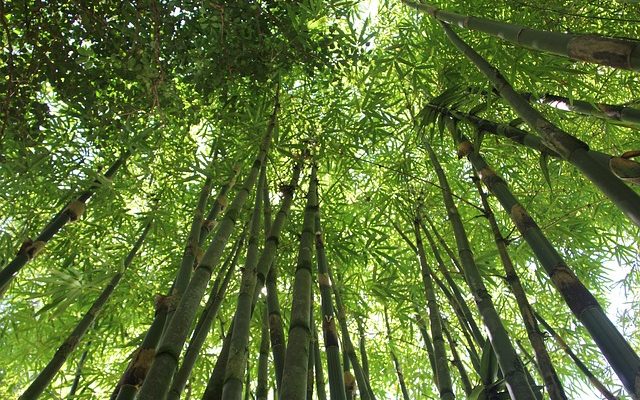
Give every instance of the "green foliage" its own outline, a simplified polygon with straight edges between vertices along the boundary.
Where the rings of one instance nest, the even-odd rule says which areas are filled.
[[[495,95],[482,75],[448,43],[439,24],[395,1],[217,1],[59,2],[46,6],[13,0],[0,5],[0,246],[0,265],[5,267],[25,239],[34,238],[55,214],[95,181],[122,152],[133,148],[133,154],[112,182],[103,182],[80,221],[68,225],[20,272],[0,301],[0,398],[16,399],[45,364],[111,278],[135,240],[142,221],[153,213],[155,222],[147,240],[98,320],[41,398],[66,398],[82,351],[88,350],[76,399],[104,399],[109,395],[152,320],[154,296],[168,291],[179,266],[197,198],[206,175],[213,176],[214,197],[236,163],[244,163],[240,182],[267,126],[276,81],[281,83],[281,111],[266,169],[273,210],[278,210],[281,186],[288,182],[294,157],[308,145],[318,166],[319,196],[328,261],[344,299],[352,337],[356,338],[356,318],[364,322],[372,388],[380,399],[401,393],[387,347],[382,311],[387,307],[394,323],[393,344],[412,398],[435,398],[437,390],[414,315],[413,302],[425,308],[416,256],[392,226],[394,222],[410,233],[412,213],[419,201],[455,253],[455,245],[435,176],[421,143],[428,134],[447,174],[485,282],[510,335],[530,350],[521,318],[503,276],[489,226],[483,218],[470,164],[457,158],[454,145],[438,115],[424,106],[436,103],[500,123],[521,125],[513,111]],[[625,334],[634,349],[640,350],[640,331],[636,322],[640,309],[640,231],[570,165],[494,135],[484,135],[460,124],[563,256]],[[551,93],[587,101],[638,107],[638,74],[580,63],[509,45],[481,34],[456,30],[522,92]],[[628,2],[551,1],[477,1],[440,2],[441,8],[559,32],[593,32],[611,36],[640,37],[640,11]],[[489,198],[530,301],[604,383],[624,398],[619,382],[583,328],[576,321],[495,199]],[[594,148],[615,155],[640,148],[637,130],[602,120],[536,105],[549,119]],[[299,188],[278,248],[280,302],[285,331],[289,326],[292,287],[307,184]],[[188,385],[194,399],[202,394],[234,311],[240,279],[234,278]],[[480,398],[485,383],[499,383],[492,350],[481,351],[486,376],[475,371],[460,327],[443,293],[436,294],[475,390],[468,398]],[[550,338],[546,344],[570,398],[594,397],[592,387]],[[261,321],[253,318],[249,348],[250,377],[256,378]],[[444,262],[480,322],[466,283],[449,258]],[[457,398],[465,398],[456,370],[451,367]],[[251,213],[245,208],[230,243]],[[316,296],[316,325],[321,327],[320,296]],[[542,382],[535,370],[528,366],[536,382]],[[231,201],[239,189],[237,184],[228,196]]]

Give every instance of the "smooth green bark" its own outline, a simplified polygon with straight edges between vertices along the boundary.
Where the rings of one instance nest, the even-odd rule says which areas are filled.
[[[466,156],[487,188],[495,195],[504,210],[508,212],[516,227],[530,247],[571,310],[585,327],[630,394],[637,397],[639,392],[636,382],[640,382],[640,358],[612,322],[608,318],[596,299],[578,278],[544,234],[535,221],[512,193],[504,180],[495,173],[473,146],[456,128],[453,122],[449,120],[449,126],[459,149],[459,157]]]
[[[446,23],[441,23],[447,36],[457,49],[468,58],[490,81],[503,98],[508,102],[519,116],[541,136],[545,145],[553,150],[575,166],[609,198],[633,223],[640,226],[640,196],[614,175],[610,170],[599,163],[596,155],[591,152],[587,144],[565,132],[545,118],[542,114],[530,105],[528,101],[515,91],[501,73],[456,35]]]
[[[242,208],[254,186],[266,157],[269,147],[278,109],[277,100],[270,123],[252,167],[246,178],[242,187],[227,210],[220,224],[212,241],[194,272],[188,286],[178,304],[174,316],[171,320],[159,345],[151,367],[137,397],[141,400],[161,400],[166,397],[172,377],[176,370],[180,353],[185,342],[210,278],[222,255],[223,251],[239,217]]]
[[[297,262],[293,286],[293,299],[291,309],[290,323],[280,396],[280,400],[299,400],[306,397],[308,364],[310,337],[310,318],[312,282],[312,268],[315,214],[318,206],[316,189],[317,185],[316,166],[314,165],[311,173]]]
[[[184,356],[182,363],[174,376],[171,387],[167,396],[168,400],[178,400],[185,387],[197,360],[200,354],[200,352],[211,329],[211,326],[219,310],[234,272],[239,257],[245,241],[245,231],[237,239],[231,252],[230,252],[213,285],[206,305],[197,323]]]
[[[527,298],[526,294],[507,249],[507,242],[502,235],[492,210],[488,201],[487,195],[482,189],[479,179],[474,179],[477,188],[485,211],[485,216],[489,223],[500,258],[506,274],[506,280],[513,293],[525,327],[527,335],[536,355],[537,364],[551,400],[566,400],[567,398],[560,380],[548,354],[542,333],[539,329],[531,306]]]
[[[444,339],[442,332],[442,324],[440,310],[436,296],[431,275],[432,271],[427,261],[422,241],[421,228],[421,220],[418,214],[414,220],[413,224],[419,263],[420,267],[425,297],[429,311],[429,315],[431,332],[431,337],[434,350],[435,363],[439,394],[441,400],[450,400],[455,399],[445,346]]]
[[[37,399],[44,391],[47,387],[71,354],[76,348],[105,306],[120,282],[124,274],[131,264],[136,254],[140,249],[150,230],[152,222],[148,221],[145,225],[140,235],[123,261],[122,270],[116,273],[94,302],[87,312],[74,328],[67,338],[57,350],[50,361],[43,369],[19,398],[21,400],[30,400]]]
[[[439,9],[432,5],[403,0],[404,3],[414,8],[427,13],[442,22],[472,30],[483,32],[514,44],[534,50],[542,51],[576,60],[605,65],[615,68],[619,68],[640,71],[640,45],[637,41],[618,38],[610,38],[594,34],[580,34],[551,32],[527,28],[519,25],[501,22],[485,18],[463,15]]]
[[[448,182],[435,153],[428,142],[424,142],[427,152],[438,178],[448,216],[453,229],[462,266],[484,324],[487,328],[492,346],[495,350],[498,362],[504,374],[506,386],[512,399],[525,400],[532,400],[536,398],[529,385],[523,368],[507,332],[495,308],[477,267],[470,247],[465,228],[453,199]]]
[[[317,267],[318,281],[321,297],[322,319],[322,328],[326,355],[330,393],[331,400],[342,400],[346,399],[346,395],[344,387],[344,379],[341,366],[339,341],[335,319],[332,294],[332,283],[328,271],[328,264],[325,249],[319,207],[315,215],[315,243]]]
[[[230,344],[229,358],[228,358],[222,395],[224,399],[237,400],[242,399],[243,389],[243,379],[247,373],[246,369],[248,356],[247,349],[250,333],[250,326],[253,308],[253,294],[256,284],[256,270],[259,254],[259,244],[261,235],[262,221],[263,188],[266,181],[266,166],[263,165],[256,191],[254,208],[250,224],[248,247],[239,290],[234,319],[234,327]]]
[[[0,298],[2,298],[8,289],[10,282],[25,265],[36,257],[44,248],[49,241],[68,223],[76,221],[81,217],[86,207],[86,203],[104,183],[96,180],[89,188],[72,201],[52,219],[36,238],[35,240],[28,239],[22,243],[14,259],[7,264],[0,272]],[[118,158],[104,174],[102,179],[107,182],[111,181],[117,172],[131,155],[131,151],[126,151]]]

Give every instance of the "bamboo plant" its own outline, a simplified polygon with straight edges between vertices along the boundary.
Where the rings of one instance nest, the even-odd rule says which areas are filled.
[[[636,41],[619,38],[611,38],[593,34],[578,34],[549,32],[483,18],[458,14],[440,9],[432,5],[407,0],[403,0],[404,3],[416,9],[427,13],[439,21],[472,30],[480,31],[526,48],[542,51],[576,60],[605,65],[616,68],[621,68],[640,71],[640,46]]]
[[[575,316],[580,320],[592,337],[631,395],[636,397],[639,393],[635,383],[640,376],[640,358],[612,322],[608,318],[596,299],[568,266],[561,256],[546,237],[535,221],[508,188],[507,183],[493,171],[473,145],[455,126],[449,119],[448,124],[457,144],[459,157],[467,157],[485,185],[498,199],[504,210],[508,212],[514,224],[529,245],[554,284]]]

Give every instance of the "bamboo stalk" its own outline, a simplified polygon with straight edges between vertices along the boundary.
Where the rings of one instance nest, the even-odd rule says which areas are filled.
[[[311,174],[308,192],[298,256],[293,286],[292,302],[290,323],[280,396],[280,400],[298,400],[304,398],[306,394],[308,361],[310,337],[310,317],[312,281],[311,273],[312,269],[313,248],[315,215],[318,207],[316,188],[317,188],[317,168],[314,164]]]
[[[230,345],[234,325],[235,321],[232,321],[223,340],[223,344],[215,365],[209,379],[203,395],[202,400],[218,400],[222,398],[222,390],[223,388],[227,361],[229,357]]]
[[[265,242],[265,246],[258,261],[257,268],[257,282],[253,296],[253,307],[254,307],[264,286],[265,276],[269,275],[269,271],[274,264],[274,260],[276,256],[280,233],[287,220],[288,216],[300,175],[303,159],[304,158],[300,158],[293,168],[293,172],[291,180],[288,185],[282,187],[283,195],[279,210],[273,222],[270,227],[269,234]],[[217,361],[216,365],[207,385],[203,399],[210,400],[216,400],[221,398],[222,394],[223,379],[225,374],[226,364],[226,359],[221,360],[221,357],[228,357],[230,343],[230,339],[224,341],[222,350]],[[270,315],[270,328],[272,321]]]
[[[320,290],[321,297],[322,319],[322,326],[327,363],[330,393],[331,400],[340,400],[346,399],[346,395],[344,387],[344,378],[341,366],[339,342],[335,320],[334,310],[332,298],[332,282],[329,276],[327,259],[324,245],[324,241],[321,224],[320,211],[319,207],[315,214],[315,243],[317,267],[317,278]]]
[[[469,396],[471,394],[472,388],[470,380],[465,368],[460,358],[459,354],[457,350],[456,342],[453,338],[446,325],[443,320],[443,331],[447,340],[452,356],[452,362],[456,367],[458,371],[465,395]]]
[[[250,334],[250,326],[253,308],[253,294],[256,284],[256,268],[258,263],[263,197],[263,189],[266,179],[266,165],[263,164],[255,195],[255,203],[251,220],[248,248],[242,275],[234,319],[234,327],[230,344],[229,356],[226,369],[222,395],[224,399],[241,400],[243,392],[243,379],[248,371],[245,371],[248,357],[247,350]]]
[[[50,221],[40,233],[35,240],[28,239],[22,243],[14,259],[5,266],[0,272],[0,297],[1,299],[8,289],[10,283],[20,270],[40,253],[51,239],[68,223],[76,221],[81,217],[85,210],[87,202],[103,184],[99,180],[95,180],[89,188],[82,193],[74,200],[69,203],[55,216]],[[104,174],[102,178],[104,181],[111,182],[117,172],[131,155],[131,151],[125,151],[111,166]]]
[[[270,345],[269,340],[268,311],[265,303],[262,308],[261,319],[261,337],[259,354],[257,380],[256,395],[256,400],[267,400],[268,396],[268,382],[269,360],[269,353]]]
[[[431,269],[427,262],[421,235],[421,220],[419,211],[413,222],[414,232],[418,254],[418,259],[421,270],[424,291],[429,313],[431,332],[431,337],[434,350],[435,363],[439,394],[441,400],[451,400],[455,398],[452,386],[451,375],[448,366],[447,357],[442,330],[442,325],[440,312],[431,277]]]
[[[419,3],[409,0],[402,0],[406,5],[427,13],[439,21],[472,30],[483,32],[519,46],[581,61],[636,71],[640,71],[640,46],[637,41],[618,38],[610,38],[595,34],[558,33],[532,29],[515,24],[505,23],[489,19],[459,14],[443,10],[428,4]]]
[[[385,305],[384,312],[384,320],[385,324],[390,355],[393,363],[401,390],[402,395],[404,400],[409,400],[410,398],[406,385],[401,365],[395,353],[394,349],[393,342],[387,309]]]
[[[537,319],[553,337],[558,344],[573,361],[576,365],[598,391],[608,400],[619,400],[619,398],[606,388],[606,387],[589,369],[578,357],[559,334],[536,312],[534,312]]]
[[[512,399],[525,400],[534,400],[535,396],[527,381],[526,375],[508,335],[495,308],[476,265],[468,240],[465,228],[455,205],[449,184],[435,153],[427,141],[424,143],[440,184],[446,209],[453,229],[460,257],[467,281],[473,293],[479,312],[488,331],[492,346],[495,350],[498,362],[504,374],[506,386]]]
[[[618,179],[609,169],[601,166],[587,144],[565,132],[548,120],[515,91],[499,71],[490,64],[455,34],[447,24],[443,23],[443,29],[450,40],[492,83],[502,96],[512,107],[516,113],[540,134],[545,144],[575,166],[607,196],[634,223],[640,227],[640,196],[629,187]]]
[[[144,380],[154,356],[156,348],[165,329],[168,313],[175,308],[176,302],[173,295],[173,283],[171,288],[166,296],[159,296],[156,300],[154,318],[140,346],[133,354],[132,359],[115,388],[110,399],[111,400],[132,400],[141,384]],[[198,245],[200,249],[205,242],[215,224],[215,219],[220,211],[225,207],[227,203],[226,196],[229,190],[234,186],[240,166],[234,166],[232,174],[225,184],[221,187],[214,204],[211,208],[205,221],[202,223],[199,238]],[[121,397],[117,397],[120,389],[124,385],[130,386],[125,391]]]
[[[88,355],[88,351],[91,346],[91,342],[86,344],[86,348],[81,355],[76,368],[76,372],[71,386],[67,398],[69,400],[73,400],[76,396],[77,389],[78,389],[83,370],[84,364]]]
[[[348,364],[352,363],[360,396],[364,400],[375,400],[375,396],[370,384],[365,375],[356,354],[355,348],[349,334],[347,323],[345,308],[339,289],[334,284],[332,287],[335,300],[336,310],[336,316],[340,326],[343,348],[343,361],[344,371],[349,371]],[[350,398],[348,388],[354,387],[353,376],[350,376],[345,373],[344,379],[347,398]],[[332,269],[328,267],[327,271],[331,282],[334,282]]]
[[[314,376],[315,358],[315,354],[313,350],[314,342],[317,338],[314,338],[314,334],[313,329],[310,329],[310,339],[308,360],[307,375],[307,381],[306,400],[313,400]],[[314,301],[313,290],[311,291],[310,300],[311,304],[310,311],[310,328],[314,325],[315,320],[314,315],[314,306],[313,308]]]
[[[279,388],[281,383],[286,349],[286,346],[279,301],[277,284],[278,268],[275,256],[273,261],[266,276],[265,284],[267,292],[266,305],[267,303],[269,330],[270,340],[273,357],[273,361],[276,387]],[[271,228],[271,208],[268,189],[264,192],[265,212],[265,230],[267,234],[265,241],[265,247],[268,245]]]
[[[105,306],[127,270],[130,266],[136,254],[141,247],[151,227],[152,222],[150,219],[145,225],[140,235],[128,253],[123,262],[121,270],[114,275],[87,312],[77,324],[63,343],[57,350],[52,358],[18,399],[22,400],[28,400],[37,399],[49,385],[55,376],[71,354],[76,348]]]
[[[446,281],[451,292],[450,297],[452,306],[460,309],[460,313],[464,316],[465,322],[462,326],[463,328],[468,326],[470,331],[478,346],[482,347],[485,340],[476,322],[474,317],[463,296],[460,289],[446,267],[435,242],[432,236],[422,222],[422,219],[429,218],[423,215],[420,217],[420,226],[426,237],[436,262],[436,266]],[[443,289],[446,295],[447,290]],[[436,275],[431,270],[432,275]]]
[[[265,135],[255,160],[245,180],[242,188],[236,195],[219,225],[214,238],[204,254],[200,263],[194,271],[188,286],[178,304],[173,318],[169,323],[165,333],[158,346],[153,362],[137,397],[141,400],[157,400],[165,397],[177,366],[179,355],[188,335],[199,305],[215,267],[217,266],[243,206],[254,186],[267,154],[276,121],[277,112],[279,107],[276,93],[276,103]]]
[[[428,332],[426,325],[419,307],[414,303],[415,315],[415,320],[424,342],[432,372],[433,374],[433,380],[437,387],[437,374],[436,370],[435,357],[433,349],[433,344]]]
[[[501,136],[507,138],[516,143],[540,152],[544,156],[563,159],[558,153],[546,146],[540,138],[522,129],[506,124],[498,123],[477,117],[477,116],[462,112],[431,105],[427,105],[432,109],[446,116],[450,116],[458,120],[466,122],[480,130],[497,136]],[[640,163],[634,161],[630,159],[635,154],[632,152],[625,153],[620,156],[615,156],[602,152],[590,150],[593,156],[595,161],[604,168],[609,169],[615,176],[624,181],[633,184],[640,184]]]
[[[522,94],[528,101],[542,104],[564,111],[571,111],[580,114],[594,117],[620,124],[636,128],[640,128],[640,110],[633,108],[620,105],[599,103],[592,103],[587,101],[569,98],[548,93],[538,96],[528,93]]]
[[[312,333],[315,339],[313,345],[313,350],[315,354],[314,361],[315,365],[314,366],[316,387],[316,391],[318,400],[326,400],[327,398],[325,386],[325,382],[323,370],[323,366],[318,338],[316,322],[314,319],[312,322]]]
[[[640,393],[640,389],[635,384],[640,377],[640,358],[606,315],[596,299],[578,278],[546,237],[535,221],[508,188],[506,182],[493,171],[483,158],[473,147],[470,141],[457,130],[453,122],[449,120],[448,124],[458,146],[459,157],[466,156],[487,188],[496,196],[503,208],[508,212],[518,230],[529,245],[554,284],[575,316],[581,321],[630,394],[637,397]]]
[[[551,400],[566,400],[567,398],[560,380],[556,372],[546,348],[542,334],[539,329],[531,306],[527,298],[526,294],[507,249],[507,243],[500,231],[500,229],[488,201],[487,195],[482,189],[479,179],[475,178],[474,181],[478,190],[485,213],[485,216],[489,223],[500,258],[506,274],[506,280],[516,300],[517,305],[523,320],[527,335],[536,355],[537,364]]]
[[[363,323],[361,318],[356,319],[359,338],[359,348],[363,371],[368,381],[370,381],[369,366],[369,362],[367,354],[366,347],[365,333]]]
[[[230,281],[233,274],[245,240],[245,231],[243,231],[236,241],[232,250],[229,254],[214,283],[208,300],[195,328],[187,349],[183,358],[183,362],[173,378],[172,384],[167,397],[168,400],[178,400],[185,387],[202,348],[209,333],[213,322],[221,305]]]
[[[179,302],[185,291],[189,282],[194,265],[198,263],[201,255],[200,240],[200,235],[203,228],[204,217],[204,211],[212,189],[213,177],[209,173],[206,177],[198,197],[188,237],[186,241],[185,249],[173,285],[171,295],[174,296],[174,302]],[[167,328],[174,314],[175,309],[170,309],[164,326]]]

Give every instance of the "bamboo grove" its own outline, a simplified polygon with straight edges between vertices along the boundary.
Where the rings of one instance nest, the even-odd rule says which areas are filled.
[[[640,8],[633,2],[546,1],[450,2],[399,0],[206,1],[0,2],[0,127],[0,357],[0,399],[173,399],[405,399],[640,399],[640,247],[640,74]]]

